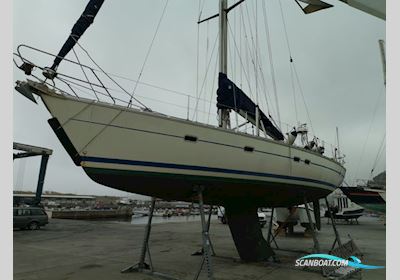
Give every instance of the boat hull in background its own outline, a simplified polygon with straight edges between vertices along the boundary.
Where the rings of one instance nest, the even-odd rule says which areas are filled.
[[[369,210],[381,213],[386,213],[386,190],[365,188],[359,187],[339,187],[343,192],[350,200],[359,205]]]

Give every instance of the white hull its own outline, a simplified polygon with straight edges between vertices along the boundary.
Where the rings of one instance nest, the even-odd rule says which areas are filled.
[[[287,145],[283,143],[215,127],[158,114],[74,97],[62,95],[43,89],[33,91],[40,96],[53,117],[52,126],[64,146],[73,158],[76,164],[82,166],[92,179],[104,185],[130,192],[156,196],[166,199],[189,200],[194,186],[201,185],[205,187],[211,202],[219,203],[225,199],[238,199],[248,197],[272,206],[284,206],[302,203],[304,193],[310,200],[325,196],[341,184],[346,170],[342,166],[333,160],[313,152]],[[248,147],[254,151],[245,151],[245,147]],[[293,157],[298,157],[301,161],[295,161]],[[304,163],[309,159],[309,164]]]

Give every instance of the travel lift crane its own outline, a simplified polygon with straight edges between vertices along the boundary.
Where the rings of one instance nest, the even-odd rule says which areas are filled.
[[[29,145],[13,142],[13,150],[22,151],[24,152],[13,153],[13,160],[23,158],[35,156],[42,156],[41,161],[38,180],[35,198],[32,204],[36,206],[40,205],[43,188],[47,165],[49,157],[53,151],[50,149]]]

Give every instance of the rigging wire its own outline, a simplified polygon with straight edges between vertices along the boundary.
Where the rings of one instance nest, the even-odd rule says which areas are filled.
[[[207,59],[209,55],[209,22],[208,20],[206,24],[207,26],[207,30],[206,35],[207,33],[206,40],[206,51],[205,60],[204,62],[206,66],[207,64]],[[208,82],[207,84],[208,79],[205,79],[205,81],[204,90],[206,91],[208,86]],[[206,110],[205,107],[206,105],[203,101],[203,108],[204,112]],[[207,72],[207,68],[205,68],[206,74]]]
[[[71,88],[71,87],[76,89],[88,95],[93,96],[93,94],[89,93],[92,91],[91,88],[80,84],[66,78],[63,78],[57,77],[57,79],[66,84]],[[115,97],[114,98],[114,99],[121,102],[122,103],[128,104],[128,101]],[[109,97],[106,94],[97,90],[93,90],[97,93],[101,95]],[[139,108],[143,108],[138,105],[134,104],[131,105],[137,107]],[[90,91],[89,92],[82,90],[82,88],[83,88]],[[77,97],[79,98],[75,92],[75,91],[72,90]],[[111,90],[113,89],[108,89]]]
[[[95,95],[98,101],[99,101],[99,99],[92,85],[89,80],[85,71],[84,70],[82,65],[74,48],[72,48],[72,50],[81,69],[87,81]]]
[[[280,12],[283,24],[285,37],[290,57],[292,57],[292,54],[289,41],[288,34],[287,30],[286,23],[281,2],[281,0],[278,0],[280,8]]]
[[[258,2],[259,1],[255,0],[255,5],[253,5],[253,7],[255,6],[255,14],[254,18],[255,22],[255,72],[256,90],[256,103],[258,106],[259,101],[258,92],[258,64],[259,60],[258,53],[258,8]],[[254,14],[254,9],[253,12]]]
[[[301,124],[299,122],[297,106],[296,96],[296,92],[294,80],[294,75],[293,71],[294,72],[292,67],[290,67],[291,77],[291,82],[293,93],[293,98],[294,104],[295,114],[297,125]]]
[[[242,16],[242,22],[244,29],[245,40],[247,48],[246,54],[250,55],[250,59],[246,60],[251,62],[255,68],[255,76],[257,77],[258,73],[256,65],[254,55],[253,57],[248,37],[247,32],[246,24]],[[253,52],[257,52],[258,48],[254,41],[254,38],[252,30],[252,26],[250,20],[250,14],[248,10],[248,7],[246,5],[247,16],[249,27],[250,36],[252,44],[251,44],[253,48]],[[267,104],[267,108],[269,116],[274,113],[268,105],[268,99],[272,100],[272,98],[268,98],[269,94],[266,86],[266,82],[264,88],[264,96],[266,100],[265,100]],[[252,96],[252,93],[250,85],[249,87],[250,91],[250,95]],[[248,69],[248,73],[250,73],[249,66],[250,65],[247,65]],[[258,57],[256,61],[259,61]],[[261,69],[262,76],[264,73],[263,74]],[[255,14],[254,14],[254,18],[255,18]],[[265,79],[263,76],[261,77]]]
[[[113,75],[110,75],[102,69],[99,64],[96,63],[96,62],[85,48],[76,40],[75,39],[76,44],[81,48],[92,62],[93,63],[98,67],[100,71],[104,74],[126,94],[131,96],[131,98],[137,102],[141,105],[142,105],[144,109],[149,109],[146,105],[139,100],[134,97],[124,88],[117,82],[111,77]],[[94,68],[93,70],[95,70]]]
[[[266,1],[262,1],[263,9],[264,22],[267,41],[268,57],[269,57],[270,65],[271,76],[273,88],[273,90],[275,97],[276,106],[279,125],[280,128],[281,126],[281,120],[279,106],[280,108],[279,103],[277,89],[275,74],[275,70],[273,60],[272,50],[270,34],[266,7]],[[296,117],[297,115],[297,109],[296,111]]]
[[[84,83],[88,83],[86,81],[78,79],[65,75],[59,73],[59,76],[67,77],[68,78],[63,78],[61,81],[67,84],[70,83],[90,90],[90,88],[73,81],[74,80]],[[164,88],[149,84],[145,83],[141,83],[143,84],[154,88],[163,90],[163,91],[187,97],[192,95],[185,93]],[[119,90],[115,88],[113,88],[103,87],[99,85],[93,84],[94,86],[103,88],[107,90],[119,93],[126,93],[125,91]],[[199,100],[200,100],[206,103],[213,103],[213,102],[207,99],[200,98]],[[131,79],[116,75],[112,74],[109,74],[115,76],[116,76],[122,79],[132,80]],[[95,90],[96,93],[99,93],[105,96],[106,96],[104,93],[99,91]],[[124,101],[124,103],[128,104],[128,101]],[[133,105],[135,106],[140,108],[140,106]]]
[[[315,136],[315,134],[311,120],[310,113],[306,102],[305,99],[302,87],[300,81],[299,77],[294,60],[292,54],[286,23],[286,22],[281,1],[282,0],[278,0],[280,9],[280,14],[282,19],[284,30],[285,37],[290,59],[289,59],[291,70],[293,69],[294,76],[297,82],[302,99],[306,112],[308,120],[312,132]],[[296,107],[296,111],[297,113],[297,109]],[[293,101],[296,102],[296,100]]]
[[[372,179],[372,176],[375,169],[382,153],[385,149],[385,147],[386,131],[381,141],[374,163],[370,173],[370,178],[368,179]]]
[[[153,46],[154,42],[159,30],[161,23],[166,11],[167,5],[168,7],[169,0],[166,0],[161,16],[159,20],[154,34],[147,52],[143,63],[139,74],[137,80],[138,81],[140,81],[141,78],[147,61]],[[134,95],[138,85],[138,82],[136,82],[136,83],[133,90],[131,94],[131,97],[129,101],[128,108],[132,102],[133,96]]]
[[[98,69],[95,69],[88,66],[82,64],[82,66],[96,72],[102,73],[114,83],[117,85],[125,92],[129,95],[129,93],[120,86],[112,77],[114,77],[125,80],[130,81],[151,87],[183,95],[192,95],[188,93],[165,88],[165,87],[156,86],[156,85],[140,81],[117,74],[108,72],[107,72],[95,61],[87,50],[76,40],[76,43]],[[14,53],[14,55],[20,58],[23,62],[27,62],[42,70],[44,68],[38,66],[34,63],[26,59],[21,57],[20,54]],[[36,51],[46,54],[50,56],[57,57],[56,55],[46,52],[32,47],[28,47],[30,48]],[[74,64],[80,65],[77,62],[64,58],[64,60]],[[13,57],[13,61],[17,68],[19,65]],[[100,85],[96,86],[104,87]],[[61,73],[58,74],[62,75]],[[96,84],[91,83],[94,85]]]
[[[75,83],[67,79],[65,79],[57,77],[59,80],[65,83],[69,83],[73,84],[69,86],[76,89],[85,94],[90,95],[88,96],[93,96],[93,92],[92,94],[90,88],[77,83]],[[175,103],[169,102],[164,101],[146,96],[145,96],[138,94],[136,96],[149,100],[165,104],[171,105],[180,108],[187,110],[187,106],[180,105]],[[115,97],[115,101],[116,100],[124,104],[128,104],[128,101]],[[101,95],[106,96],[106,94],[102,92],[94,90],[97,91],[95,92]],[[198,111],[206,115],[210,113],[208,112],[202,111]],[[137,106],[135,107],[141,108],[141,107],[135,104],[132,104],[132,106]],[[190,107],[190,109],[195,109],[192,107]],[[87,90],[85,90],[81,89],[83,88]]]
[[[200,25],[201,17],[203,12],[205,1],[201,4],[201,0],[199,0],[198,3],[198,9],[199,15],[198,15],[197,34],[197,39],[196,58],[196,99],[199,99],[199,69],[200,49]],[[197,116],[197,112],[195,109],[195,118],[197,122],[198,114]],[[206,58],[207,60],[207,55]]]
[[[233,112],[235,116],[236,128],[239,126],[238,117],[236,98],[235,88],[233,94],[234,101],[234,105],[235,109],[233,111],[235,112]],[[231,44],[228,44],[228,53],[230,57],[230,61],[233,61],[232,56],[236,57],[233,52],[233,55],[232,52],[232,48]],[[235,72],[234,71],[234,66],[231,62],[230,66],[231,68],[231,73]]]
[[[214,92],[215,83],[215,82],[217,78],[217,67],[219,59],[219,55],[217,53],[217,55],[214,68],[214,76],[212,86],[211,95],[210,100],[213,100],[214,93],[216,90],[216,88]],[[209,102],[209,107],[208,111],[207,124],[209,124],[210,115],[211,111],[211,108],[212,102]],[[217,119],[218,121],[218,118]]]
[[[375,119],[378,107],[380,103],[380,100],[383,92],[384,94],[385,90],[384,88],[379,94],[375,103],[373,114],[370,122],[368,130],[367,135],[363,144],[363,145],[359,159],[356,168],[355,175],[353,179],[354,182],[358,177],[359,171],[359,169],[360,165],[365,153],[365,150],[367,142],[368,142],[372,127],[373,123]]]
[[[196,53],[196,100],[199,96],[199,62],[200,44],[200,25],[198,22],[197,26],[197,41],[196,46],[197,44]],[[201,13],[202,15],[201,8],[201,0],[199,0],[198,3],[198,13],[199,11],[198,21],[199,23],[201,19]],[[197,122],[197,114],[195,110],[195,116]]]
[[[134,79],[129,78],[119,75],[115,74],[107,73],[108,75],[112,76],[125,80],[133,82],[138,82],[139,84],[154,88],[164,91],[177,94],[178,95],[182,95],[186,96],[191,95],[190,93],[174,90],[159,86],[149,83],[138,81]],[[99,70],[94,70],[97,71]]]
[[[231,36],[233,38],[233,42],[235,47],[235,49],[239,58],[240,63],[242,67],[240,68],[241,70],[241,76],[243,72],[245,77],[246,80],[251,94],[251,87],[248,74],[248,71],[245,70],[245,67],[243,63],[242,57],[240,54],[234,34],[233,34],[231,26],[229,22],[228,21],[228,25]],[[262,85],[264,86],[265,98],[266,103],[269,114],[268,114],[271,119],[273,119],[270,113],[270,108],[268,104],[268,97],[267,99],[268,92],[266,89],[264,73],[263,74],[262,68],[260,68],[261,78]],[[250,47],[247,38],[247,34],[244,21],[242,21],[242,22],[244,26],[244,37],[246,38],[245,42],[247,43],[247,47],[246,50],[250,50]],[[253,61],[255,60],[251,57],[252,58],[247,61],[251,60]],[[275,122],[275,126],[277,126],[278,128],[278,126]],[[245,52],[248,54],[249,52],[250,51]]]
[[[258,106],[258,101],[257,82],[257,78],[256,53],[256,46],[252,30],[252,25],[250,19],[251,18],[248,7],[247,3],[246,2],[245,9],[246,7],[247,19],[249,26],[250,37],[251,41],[252,48],[251,50],[249,46],[249,53],[251,58],[251,62],[253,66],[255,81],[256,103]]]
[[[301,94],[302,100],[304,104],[308,120],[310,124],[311,132],[312,130],[313,135],[316,135],[314,130],[313,127],[309,110],[307,105],[305,99],[302,87],[300,81],[299,76],[296,69],[294,64],[292,64],[296,80],[297,80],[298,85],[300,94]]]
[[[235,48],[236,51],[239,58],[240,63],[242,67],[244,75],[248,85],[251,94],[251,88],[250,84],[249,75],[247,71],[246,73],[245,67],[243,63],[242,57],[239,52],[235,38],[235,37],[232,31],[231,26],[228,20],[228,25],[230,33],[232,36]]]
[[[202,85],[199,93],[197,98],[196,96],[195,111],[192,118],[193,120],[195,117],[195,113],[198,107],[199,100],[204,88],[206,78],[207,78],[209,71],[210,66],[214,53],[219,36],[219,33],[218,33],[214,42],[212,50],[209,61],[207,66],[205,75],[203,80]]]

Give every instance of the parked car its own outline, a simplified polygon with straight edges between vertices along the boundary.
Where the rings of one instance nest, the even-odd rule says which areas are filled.
[[[218,211],[217,216],[221,223],[226,224],[227,222],[226,216],[225,215],[225,211],[224,207],[218,207]],[[267,218],[265,214],[265,213],[258,211],[258,217],[261,228],[265,226],[267,222]]]
[[[48,222],[48,217],[46,213],[42,208],[38,207],[14,207],[13,210],[13,227],[15,228],[35,230],[41,228],[39,227],[44,226],[49,223]]]

